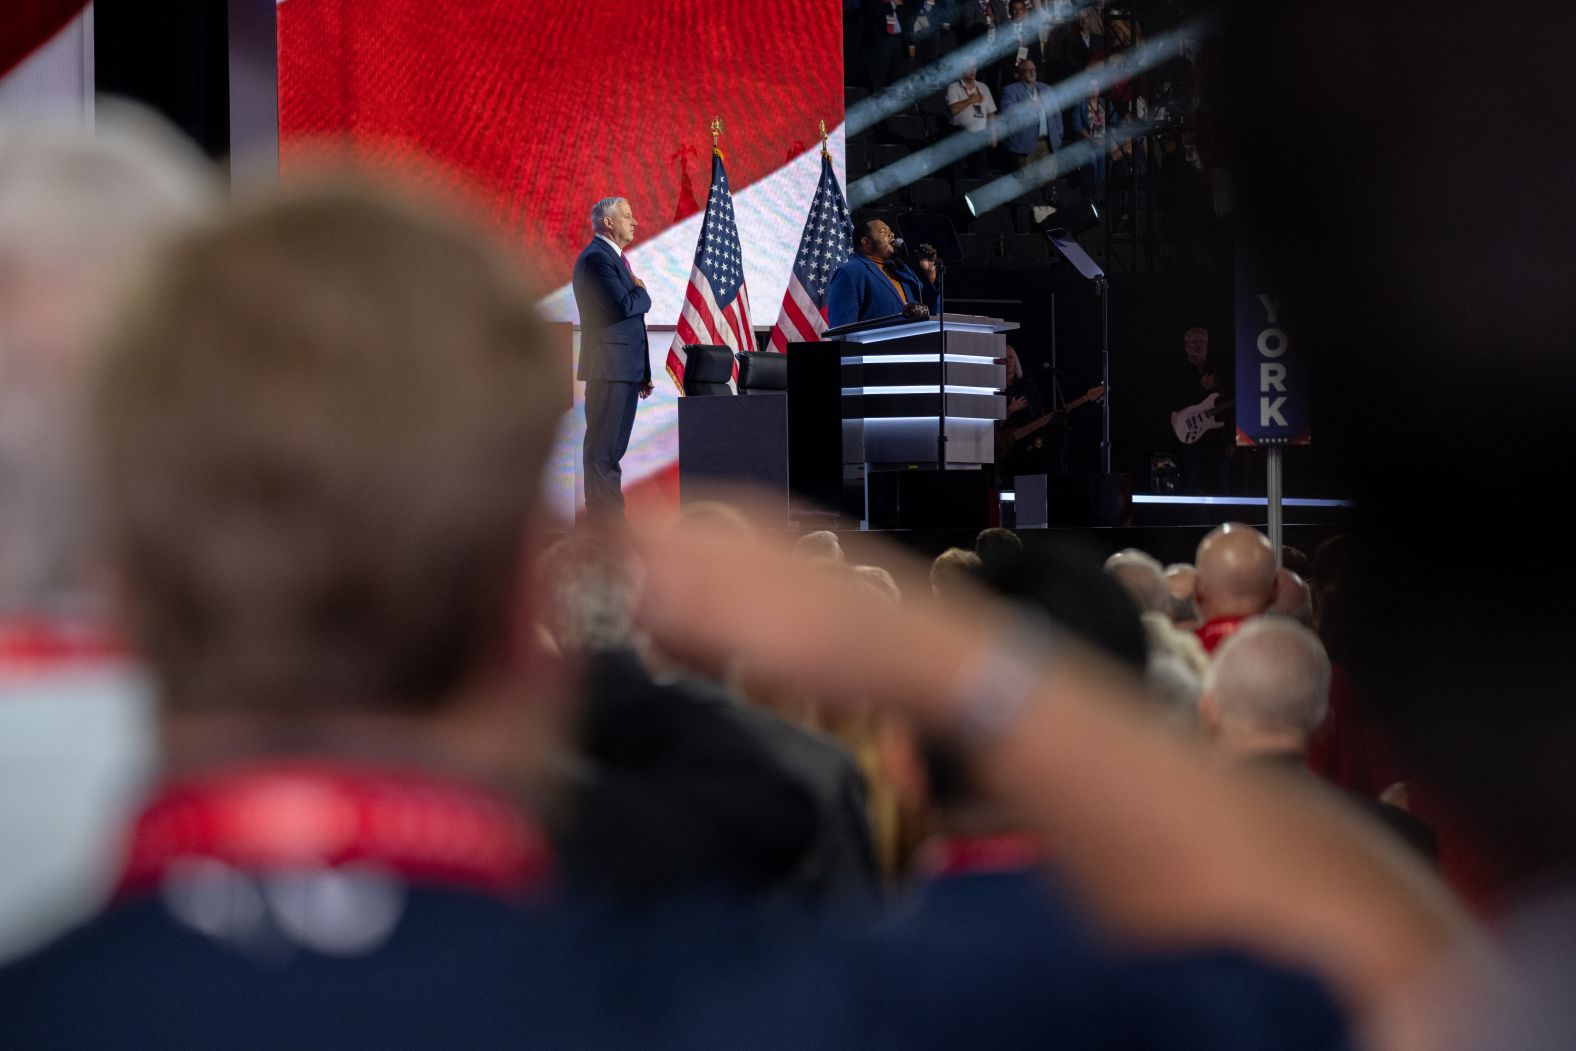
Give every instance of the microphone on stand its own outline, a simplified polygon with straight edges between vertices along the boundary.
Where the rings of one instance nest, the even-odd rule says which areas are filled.
[[[895,250],[907,254],[907,248],[905,240],[901,237],[894,237],[891,242]]]

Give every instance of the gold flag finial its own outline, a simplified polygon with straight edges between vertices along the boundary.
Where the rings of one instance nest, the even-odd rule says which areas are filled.
[[[819,129],[822,142],[821,149],[821,153],[823,157],[829,157],[827,146],[828,134],[826,123],[824,119],[819,121]]]
[[[722,129],[722,122],[720,117],[714,117],[710,125],[714,149],[719,148],[719,140]]]

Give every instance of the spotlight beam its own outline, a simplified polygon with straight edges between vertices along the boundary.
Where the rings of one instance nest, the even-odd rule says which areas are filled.
[[[982,215],[1061,175],[1066,174],[1094,161],[1098,152],[1104,152],[1114,145],[1124,144],[1153,130],[1157,124],[1146,119],[1134,119],[1108,129],[1105,143],[1098,150],[1092,142],[1085,140],[1038,160],[1021,170],[1001,177],[965,195],[964,200],[974,216]]]
[[[937,61],[850,108],[845,115],[845,135],[855,135],[887,118],[912,106],[922,99],[938,93],[971,66],[986,66],[1014,50],[1017,45],[1012,35],[998,29],[995,40],[984,37],[940,57]],[[1076,17],[1081,10],[1094,5],[1092,0],[1083,0],[1064,19],[1058,19],[1048,10],[1035,11],[1025,19],[1027,26],[1037,33],[1044,27],[1053,28]]]
[[[1102,94],[1113,85],[1164,63],[1180,55],[1187,44],[1207,37],[1212,29],[1212,19],[1202,15],[1123,54],[1104,61],[1049,88],[1058,113],[1088,96],[1091,80]],[[982,148],[981,140],[971,133],[957,132],[849,185],[847,191],[850,208],[857,208],[902,188]],[[1021,107],[1013,113],[1003,114],[997,123],[998,139],[1026,126],[1038,117],[1027,107]],[[1063,154],[1080,144],[1064,149]],[[1072,169],[1063,164],[1063,172]]]

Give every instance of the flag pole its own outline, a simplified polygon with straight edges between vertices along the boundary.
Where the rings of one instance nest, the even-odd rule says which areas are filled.
[[[821,154],[824,159],[829,159],[829,155],[827,147],[828,135],[826,123],[824,119],[819,121],[819,129],[821,140]]]
[[[710,129],[713,140],[713,152],[719,157],[723,156],[719,143],[720,135],[723,129],[722,122],[719,115],[718,117],[714,117],[710,125]]]

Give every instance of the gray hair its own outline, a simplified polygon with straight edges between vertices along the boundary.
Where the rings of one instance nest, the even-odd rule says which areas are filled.
[[[216,177],[199,154],[167,125],[146,112],[124,104],[100,103],[94,132],[85,131],[77,121],[0,121],[0,607],[37,608],[82,597],[85,586],[85,504],[80,456],[83,387],[90,364],[91,342],[128,278],[134,277],[167,234],[216,210],[220,195]]]
[[[1326,719],[1332,667],[1323,645],[1313,632],[1285,616],[1269,615],[1251,619],[1225,641],[1216,652],[1205,681],[1205,690],[1214,696],[1221,718],[1262,729],[1312,735]]]
[[[1104,572],[1121,585],[1139,607],[1140,612],[1169,612],[1171,603],[1164,579],[1164,571],[1158,560],[1137,548],[1128,548],[1111,555],[1104,564]]]
[[[602,228],[602,220],[611,214],[618,204],[627,203],[627,199],[619,196],[611,196],[600,199],[592,206],[590,214],[590,223],[594,233],[600,234],[604,232]]]

